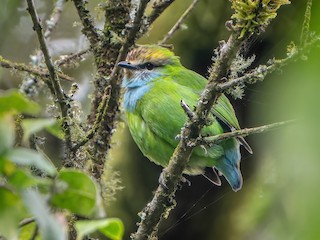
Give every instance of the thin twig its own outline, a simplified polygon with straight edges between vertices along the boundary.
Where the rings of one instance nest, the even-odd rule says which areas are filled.
[[[292,62],[297,60],[306,53],[315,45],[320,42],[320,37],[315,37],[304,43],[303,47],[299,48],[295,47],[292,53],[289,54],[287,58],[282,59],[278,59],[272,60],[270,65],[261,65],[242,76],[238,78],[232,79],[231,80],[217,85],[216,89],[221,92],[240,84],[253,84],[259,81],[263,81],[266,76],[271,73],[282,68]]]
[[[69,106],[68,101],[63,91],[57,74],[51,59],[47,46],[46,42],[43,35],[42,28],[39,21],[39,18],[34,5],[33,0],[27,0],[28,10],[34,25],[33,27],[37,34],[38,39],[40,46],[41,51],[43,52],[44,60],[49,72],[50,80],[52,87],[53,91],[52,93],[57,99],[61,112],[62,119],[63,123],[62,123],[66,138],[67,150],[70,150],[72,145],[71,138],[71,130],[68,121]]]
[[[31,223],[35,222],[35,218],[33,217],[29,217],[31,218],[22,219],[24,220],[20,221],[19,226],[19,228],[21,228]]]
[[[109,85],[105,94],[102,99],[103,99],[102,103],[97,110],[97,116],[95,121],[92,127],[84,138],[75,145],[72,147],[72,151],[75,151],[92,139],[98,130],[101,126],[101,124],[102,120],[106,117],[107,109],[107,105],[110,98],[111,87]]]
[[[175,1],[173,0],[155,0],[152,6],[152,12],[147,16],[142,17],[145,19],[146,19],[141,27],[141,31],[138,33],[138,37],[141,37],[150,30],[150,27],[155,20]]]
[[[8,60],[3,58],[0,55],[0,65],[1,67],[11,69],[20,71],[27,72],[36,76],[38,76],[45,79],[49,78],[49,74],[48,69],[43,68],[39,67],[33,67],[29,65],[24,65],[26,64],[20,63],[12,62]],[[59,77],[60,78],[67,81],[73,81],[75,80],[71,77],[63,73],[59,72],[57,72],[57,74]]]
[[[255,134],[262,133],[268,131],[274,130],[285,125],[295,122],[291,120],[292,121],[285,121],[261,126],[252,128],[245,128],[243,129],[225,133],[214,136],[205,137],[200,141],[199,142],[200,145],[209,144],[216,144],[224,140],[236,137],[240,137],[240,136],[244,137]]]
[[[33,233],[30,239],[31,240],[35,240],[38,235],[39,231],[39,227],[40,226],[36,225]]]
[[[195,7],[196,5],[200,0],[194,0],[183,14],[174,25],[161,41],[158,44],[162,45],[163,44],[167,42],[168,40],[172,38],[175,32],[179,30],[186,19]]]
[[[181,106],[190,120],[191,119],[195,116],[194,115],[192,111],[188,105],[182,100],[181,99],[180,104]]]
[[[60,19],[63,9],[64,5],[66,1],[67,0],[57,0],[55,4],[55,6],[53,10],[49,20],[46,21],[46,29],[44,33],[44,37],[47,39],[49,38],[53,30],[56,26],[58,22]]]
[[[75,61],[82,58],[82,56],[90,52],[90,49],[87,49],[80,51],[77,53],[71,54],[64,57],[56,61],[55,60],[55,65],[59,67],[60,67],[73,61]]]

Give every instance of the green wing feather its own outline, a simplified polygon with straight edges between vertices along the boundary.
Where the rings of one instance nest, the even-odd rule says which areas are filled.
[[[223,94],[219,97],[217,103],[212,110],[213,114],[230,127],[234,128],[235,129],[240,129],[240,127],[236,116],[233,108],[230,102],[227,97]],[[186,86],[189,88],[193,89],[198,95],[203,91],[207,83],[207,79],[206,79],[200,75],[190,70],[186,69],[182,69],[179,71],[175,72],[176,74],[172,77],[174,81],[181,85]]]
[[[212,110],[213,115],[222,121],[232,130],[237,130],[241,129],[239,123],[232,105],[227,97],[223,94],[221,94]],[[208,80],[195,72],[184,68],[180,68],[180,69],[175,71],[173,76],[173,80],[179,84],[191,88],[199,94],[202,92],[206,85],[207,81]],[[243,137],[238,137],[238,139],[248,152],[252,154],[253,152],[251,148],[248,144]]]

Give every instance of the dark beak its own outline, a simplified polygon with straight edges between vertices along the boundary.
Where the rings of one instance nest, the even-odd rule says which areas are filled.
[[[122,61],[118,63],[118,65],[119,67],[131,70],[137,70],[140,68],[136,65],[129,63],[131,62],[124,61]]]

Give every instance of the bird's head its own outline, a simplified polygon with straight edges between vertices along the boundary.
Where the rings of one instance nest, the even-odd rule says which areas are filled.
[[[128,54],[126,60],[118,63],[118,66],[125,69],[125,77],[123,83],[124,87],[137,87],[145,84],[160,76],[165,75],[170,75],[170,72],[176,67],[181,65],[179,58],[175,56],[173,52],[166,48],[155,45],[144,45],[134,49]]]

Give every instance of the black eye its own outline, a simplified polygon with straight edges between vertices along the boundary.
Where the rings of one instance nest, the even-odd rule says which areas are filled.
[[[152,63],[148,62],[149,63],[145,63],[145,67],[147,70],[151,70],[155,67],[154,66]]]

